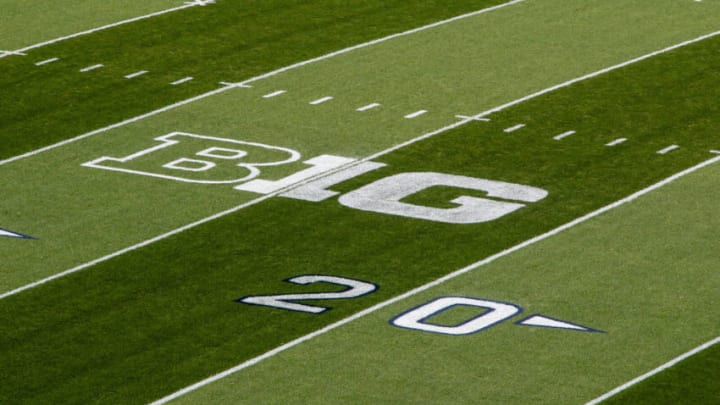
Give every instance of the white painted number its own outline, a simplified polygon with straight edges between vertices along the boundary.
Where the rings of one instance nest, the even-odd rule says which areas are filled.
[[[523,310],[516,305],[481,299],[464,297],[450,297],[438,298],[399,316],[391,320],[391,324],[403,328],[449,335],[466,335],[481,331],[510,318]],[[429,323],[430,318],[458,306],[466,306],[477,307],[487,311],[454,326],[448,326]]]
[[[297,303],[292,301],[307,300],[328,300],[357,298],[373,292],[377,289],[376,285],[366,282],[342,277],[318,275],[304,275],[291,278],[286,281],[296,284],[305,285],[323,282],[348,287],[348,289],[337,292],[323,292],[257,296],[249,296],[238,299],[237,301],[242,303],[265,306],[295,311],[318,314],[330,309],[325,307],[315,306]]]

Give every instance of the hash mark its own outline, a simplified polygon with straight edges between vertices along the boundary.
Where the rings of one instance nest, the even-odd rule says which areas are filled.
[[[406,119],[412,119],[422,115],[428,112],[427,110],[420,110],[409,114],[404,117]]]
[[[558,141],[563,139],[564,138],[572,135],[576,133],[576,132],[577,131],[571,130],[555,136],[554,135],[553,139]]]
[[[40,66],[58,61],[61,58],[55,57],[53,58],[52,58],[41,61],[35,63],[36,66]]]
[[[606,146],[614,146],[622,143],[628,140],[626,139],[628,138],[619,138],[617,139],[612,141],[606,144]]]
[[[285,93],[287,91],[285,90],[279,90],[265,95],[261,97],[268,99],[266,98],[270,98],[278,96]]]
[[[310,102],[308,103],[312,105],[317,105],[331,100],[334,98],[331,96],[327,96]]]
[[[503,131],[506,133],[510,133],[525,127],[525,124],[517,124],[517,125],[507,128]]]
[[[671,145],[667,147],[656,152],[658,154],[664,155],[674,150],[679,148],[679,146],[677,145]]]
[[[377,103],[373,103],[357,108],[356,111],[361,112],[365,111],[381,106],[381,104]]]
[[[177,85],[188,82],[189,81],[193,80],[193,77],[186,77],[175,81],[169,84],[173,85]]]
[[[137,72],[129,74],[124,76],[127,79],[131,79],[145,74],[149,72],[145,70],[142,70]]]
[[[101,68],[105,66],[102,64],[97,64],[95,65],[89,66],[81,69],[78,71],[82,72],[86,72]]]

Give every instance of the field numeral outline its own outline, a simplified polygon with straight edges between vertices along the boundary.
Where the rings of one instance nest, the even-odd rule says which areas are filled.
[[[284,281],[300,285],[308,285],[323,282],[347,287],[345,290],[333,292],[316,292],[289,294],[245,296],[236,300],[238,302],[252,305],[265,306],[293,311],[303,312],[315,314],[322,313],[332,308],[297,303],[292,301],[311,300],[332,300],[358,298],[374,292],[379,288],[376,284],[344,277],[323,275],[301,275],[284,280]]]

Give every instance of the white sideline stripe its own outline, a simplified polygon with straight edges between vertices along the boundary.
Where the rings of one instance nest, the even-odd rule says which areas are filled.
[[[617,139],[612,141],[606,144],[606,146],[614,146],[622,143],[628,140],[626,139],[628,138],[619,138]]]
[[[270,98],[278,96],[283,94],[286,93],[286,90],[279,90],[271,93],[266,94],[263,96],[261,97],[268,99],[266,98]],[[245,83],[241,83],[241,85],[246,85]]]
[[[78,71],[82,72],[86,72],[101,68],[105,66],[102,64],[96,64],[94,65],[83,68]]]
[[[668,153],[679,148],[679,146],[677,145],[671,145],[667,147],[656,152],[658,154],[659,154],[663,155]]]
[[[406,31],[363,43],[336,51],[314,58],[281,68],[249,79],[244,81],[243,85],[264,79],[310,64],[337,56],[346,53],[387,41],[400,37],[406,36],[429,29],[470,17],[497,10],[506,7],[526,1],[524,0],[513,0],[508,2],[450,18]]]
[[[594,77],[665,52],[719,35],[720,31],[716,31],[676,45],[671,46],[611,67],[548,88],[476,115],[463,118],[462,120],[439,129],[409,140],[358,161],[357,163],[368,161],[449,130],[473,121],[481,119],[494,112],[498,112],[525,101],[589,78]],[[238,83],[235,83],[159,109],[79,136],[56,143],[40,149],[0,161],[0,166],[45,152],[88,137],[114,129],[175,108],[228,90],[237,87]],[[236,207],[231,209],[185,226],[178,229],[121,250],[84,264],[4,293],[0,294],[0,300],[73,273],[96,264],[168,237],[213,219],[215,219],[241,208]],[[239,206],[243,208],[273,196],[275,194],[270,194]],[[262,97],[272,94],[283,94],[284,89]],[[300,183],[292,186],[298,186],[305,183]],[[334,172],[329,172],[324,175],[329,175]]]
[[[55,58],[52,58],[41,61],[35,63],[36,66],[40,66],[58,61],[60,59],[57,57],[53,57]]]
[[[185,83],[190,81],[193,80],[193,77],[186,77],[181,79],[180,79],[170,83],[172,85],[177,85]]]
[[[625,390],[630,387],[651,377],[700,352],[707,349],[716,344],[720,343],[720,336],[715,338],[681,355],[654,369],[620,386],[619,386],[605,394],[586,403],[586,405],[595,405]]]
[[[322,104],[323,103],[331,100],[334,98],[331,96],[327,96],[316,100],[309,102],[309,104],[314,105]]]
[[[404,118],[407,119],[412,119],[420,116],[428,112],[427,110],[421,110],[405,115]]]
[[[35,44],[19,49],[14,52],[23,52],[70,39],[86,35],[111,28],[122,25],[150,18],[199,5],[199,4],[194,3],[192,4],[187,4],[180,6],[136,17],[84,31]],[[0,58],[7,56],[0,54]]]
[[[525,124],[517,124],[517,125],[504,129],[505,134],[506,133],[510,133],[525,127]]]
[[[552,138],[555,140],[561,140],[566,137],[573,135],[577,132],[573,130],[571,130],[558,135],[557,135]]]
[[[362,112],[378,107],[382,105],[378,103],[373,103],[357,108],[356,111],[361,112]]]
[[[131,79],[145,74],[149,72],[146,70],[142,70],[123,76],[127,79]]]
[[[720,155],[690,168],[682,171],[646,188],[615,202],[526,241],[462,268],[438,279],[368,308],[316,331],[289,342],[263,354],[185,388],[151,403],[151,405],[157,405],[164,404],[181,396],[240,371],[298,345],[395,303],[437,286],[510,254],[555,235],[615,208],[634,200],[675,180],[720,160]],[[461,121],[465,123],[470,121]]]

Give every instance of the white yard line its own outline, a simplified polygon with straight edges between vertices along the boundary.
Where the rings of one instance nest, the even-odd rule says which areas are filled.
[[[95,28],[69,35],[30,45],[13,52],[20,53],[70,39],[90,34],[111,28],[130,23],[177,11],[192,7],[206,5],[204,4],[200,4],[196,2],[185,2],[184,5],[136,17],[105,25]],[[9,54],[0,54],[0,58],[7,56]]]
[[[274,356],[291,348],[377,311],[390,305],[440,285],[450,280],[493,262],[503,257],[544,240],[611,210],[623,205],[668,184],[682,177],[714,163],[720,161],[720,156],[716,156],[688,169],[682,171],[631,195],[599,209],[567,223],[550,231],[457,270],[447,275],[366,309],[309,334],[303,336],[256,357],[169,395],[150,404],[157,405],[163,404],[217,381]]]
[[[473,121],[479,120],[486,116],[555,90],[563,88],[575,83],[594,77],[649,58],[720,34],[720,30],[710,34],[704,35],[693,40],[683,42],[626,62],[585,75],[548,88],[473,116],[468,116],[452,124],[401,143],[358,161],[356,163],[368,161],[421,141]],[[305,184],[306,181],[291,186],[275,193],[266,195],[238,206],[155,237],[70,269],[4,293],[0,294],[0,300],[73,273],[163,239],[257,203],[295,187]],[[229,85],[200,95],[125,121],[103,128],[21,155],[1,161],[0,166],[28,157],[116,128],[126,125],[194,101],[214,95],[236,87],[235,85]],[[266,97],[275,94],[283,94],[283,90],[263,96]],[[336,171],[324,173],[321,177],[329,175]]]
[[[720,343],[720,336],[715,338],[681,355],[650,371],[620,386],[586,403],[586,405],[595,405],[610,398],[611,397],[657,374],[698,353],[711,347],[716,344]]]

